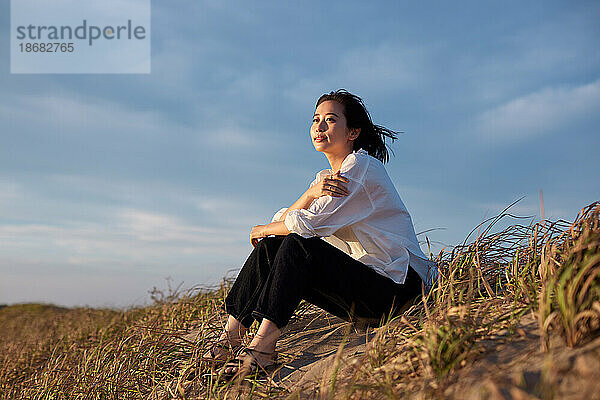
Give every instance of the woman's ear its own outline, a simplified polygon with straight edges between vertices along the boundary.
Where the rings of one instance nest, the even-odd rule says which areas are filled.
[[[349,138],[353,140],[354,140],[359,136],[361,129],[362,128],[356,128],[351,131],[350,134]]]

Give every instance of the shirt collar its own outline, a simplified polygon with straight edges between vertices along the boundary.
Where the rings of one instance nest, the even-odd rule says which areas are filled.
[[[366,151],[362,148],[358,149],[360,150],[353,150],[353,152],[348,154],[342,163],[341,167],[340,165],[340,170],[342,170],[345,164],[349,162],[350,162],[351,157],[350,156],[354,154],[363,154],[368,155],[368,152]],[[331,174],[332,170],[331,169],[327,169],[327,172],[328,170]]]

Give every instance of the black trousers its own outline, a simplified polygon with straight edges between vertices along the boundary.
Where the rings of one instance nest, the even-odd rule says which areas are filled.
[[[375,325],[390,315],[396,315],[405,304],[421,294],[422,281],[418,274],[410,267],[404,284],[398,284],[351,257],[334,246],[317,237],[305,238],[293,232],[285,236],[266,237],[260,240],[253,250],[240,271],[225,300],[223,309],[248,328],[256,320],[261,321],[266,318],[274,323],[281,329],[287,324],[302,299],[345,320]]]

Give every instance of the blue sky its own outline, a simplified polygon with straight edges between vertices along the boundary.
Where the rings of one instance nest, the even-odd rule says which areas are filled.
[[[11,75],[9,68],[9,1],[0,2],[0,47],[4,56],[0,71],[0,303],[40,301],[64,305],[125,306],[144,303],[152,286],[165,288],[167,276],[187,287],[217,283],[228,270],[240,268],[252,248],[247,237],[253,225],[267,223],[275,211],[294,202],[328,160],[312,146],[307,133],[316,100],[321,94],[342,87],[363,97],[376,123],[404,132],[391,146],[395,155],[385,167],[412,216],[416,232],[439,228],[428,233],[433,252],[461,242],[474,226],[525,195],[511,213],[539,218],[538,190],[543,189],[546,218],[573,220],[580,208],[600,198],[597,162],[600,120],[600,4],[596,2],[479,2],[300,2],[180,1],[152,4],[152,73],[148,75]]]

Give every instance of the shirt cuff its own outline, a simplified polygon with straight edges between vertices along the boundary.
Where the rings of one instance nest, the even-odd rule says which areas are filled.
[[[290,232],[295,233],[305,238],[308,238],[318,236],[312,227],[304,217],[302,213],[303,210],[299,210],[295,209],[288,212],[284,221],[285,225]]]

